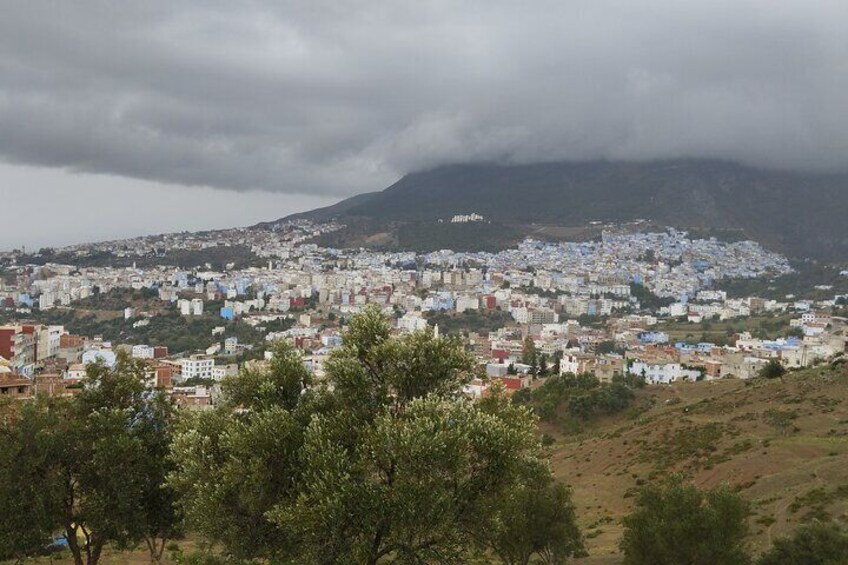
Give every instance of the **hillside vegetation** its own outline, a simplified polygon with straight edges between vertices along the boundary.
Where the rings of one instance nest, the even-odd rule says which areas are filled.
[[[757,553],[764,551],[779,536],[785,535],[812,518],[846,520],[848,513],[848,361],[790,373],[784,379],[743,381],[733,380],[652,386],[636,391],[630,410],[596,421],[579,435],[568,435],[571,430],[556,423],[541,422],[543,432],[554,438],[552,465],[557,478],[573,487],[575,502],[590,556],[583,563],[618,563],[621,558],[617,547],[623,531],[621,520],[631,509],[637,488],[676,473],[682,473],[700,487],[710,488],[725,483],[736,489],[753,505],[751,548]]]
[[[258,257],[249,247],[242,245],[221,245],[198,249],[175,249],[159,254],[152,248],[148,254],[140,256],[121,256],[109,251],[93,251],[84,255],[66,252],[57,252],[50,248],[46,248],[33,255],[24,255],[18,259],[18,264],[43,265],[49,263],[74,265],[80,268],[95,267],[109,267],[116,268],[129,267],[134,265],[138,268],[150,268],[165,265],[188,269],[203,268],[208,264],[211,268],[221,270],[231,263],[233,268],[238,269],[263,265],[265,261]]]
[[[205,313],[201,316],[181,316],[175,304],[160,301],[156,292],[148,289],[138,290],[116,288],[75,302],[72,307],[58,307],[47,310],[35,310],[31,316],[31,321],[49,325],[63,325],[70,333],[87,336],[99,336],[108,341],[131,345],[144,344],[166,346],[171,354],[203,350],[226,337],[237,337],[240,344],[253,344],[258,355],[266,343],[264,333],[240,320],[226,321],[217,314],[224,301],[205,301]],[[287,320],[264,324],[268,331],[282,331],[289,328],[293,321]],[[13,321],[14,312],[0,313],[0,324]],[[135,311],[135,318],[124,319],[124,307],[132,307]],[[220,337],[212,337],[212,329],[223,326],[226,332]],[[147,325],[134,326],[143,317],[147,319]]]
[[[648,162],[558,162],[524,165],[460,164],[409,174],[385,190],[355,197],[330,207],[294,216],[320,220],[334,218],[345,220],[368,218],[384,232],[387,223],[431,222],[473,212],[525,234],[538,234],[541,226],[584,226],[593,221],[623,223],[643,219],[661,225],[691,229],[700,235],[725,235],[734,239],[747,237],[794,257],[842,258],[848,250],[848,227],[843,220],[843,211],[848,208],[848,176],[760,170],[729,162],[702,160],[672,160]],[[455,238],[467,248],[475,233],[458,229]],[[414,248],[421,240],[414,233],[411,238]],[[488,239],[477,237],[476,245],[484,246]],[[396,236],[385,240],[403,247]]]

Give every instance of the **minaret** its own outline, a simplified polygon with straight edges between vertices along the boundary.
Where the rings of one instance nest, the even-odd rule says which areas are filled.
[[[434,338],[439,338],[440,336],[439,325],[435,323],[433,332]]]

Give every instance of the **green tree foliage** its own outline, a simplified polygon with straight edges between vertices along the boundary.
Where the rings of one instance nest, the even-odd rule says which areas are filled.
[[[789,337],[803,338],[804,336],[804,331],[802,328],[798,327],[793,327],[786,331],[786,336]]]
[[[662,307],[667,306],[673,302],[673,299],[669,298],[661,298],[656,295],[649,289],[643,285],[638,283],[631,283],[630,285],[631,295],[638,299],[641,308],[644,309],[654,311]]]
[[[25,555],[46,544],[51,532],[62,530],[77,565],[98,563],[107,542],[120,550],[146,541],[153,561],[161,561],[166,541],[179,533],[179,517],[176,513],[173,491],[163,481],[170,470],[167,454],[170,449],[173,407],[166,395],[145,386],[145,369],[142,363],[121,354],[114,370],[99,364],[89,365],[86,387],[72,399],[38,399],[5,421],[0,431],[5,448],[0,456],[0,484],[21,485],[21,473],[28,479],[16,503],[14,493],[3,490],[2,495],[12,508],[30,506],[23,518],[29,524],[3,521],[0,536],[4,544],[0,551],[4,555]]]
[[[538,371],[539,357],[538,351],[532,336],[528,335],[524,340],[521,361],[522,363],[531,367],[531,373],[535,375]]]
[[[424,332],[393,339],[379,309],[373,308],[351,319],[343,344],[325,364],[326,382],[310,385],[296,353],[282,345],[268,370],[244,372],[226,384],[223,402],[214,410],[188,420],[175,442],[174,457],[179,466],[171,481],[182,492],[187,519],[198,532],[222,544],[227,553],[238,559],[259,559],[282,563],[460,562],[493,549],[492,533],[505,521],[509,497],[550,477],[535,436],[535,422],[528,409],[512,404],[501,391],[476,404],[459,394],[474,365],[459,342]],[[565,556],[564,543],[551,537],[550,550]],[[556,495],[567,510],[567,491]]]
[[[620,545],[625,555],[624,563],[628,565],[711,565],[720,563],[724,565],[745,564],[750,562],[745,545],[745,539],[748,533],[747,519],[750,512],[747,504],[741,496],[724,487],[703,492],[675,475],[666,484],[644,487],[639,494],[633,512],[624,519],[625,531]]]
[[[242,370],[239,376],[226,379],[223,384],[223,389],[230,404],[248,407],[258,407],[281,406],[287,409],[294,408],[298,403],[301,393],[311,382],[311,374],[307,370],[299,354],[288,344],[281,342],[274,345],[269,371],[249,369]]]
[[[489,251],[496,252],[517,245],[523,238],[522,230],[511,225],[500,223],[478,222],[460,224],[428,222],[401,223],[397,228],[398,248],[423,253],[445,249],[451,249],[457,251]],[[342,231],[330,235],[330,239],[335,235],[342,247],[350,245],[349,236]]]
[[[563,485],[543,476],[538,482],[525,485],[509,493],[501,507],[500,519],[491,533],[494,552],[508,565],[526,565],[535,554],[543,563],[554,564],[565,563],[569,557],[585,555],[581,534],[576,525],[576,516],[569,489]]]
[[[848,562],[848,530],[836,523],[814,522],[810,524],[800,526],[791,536],[778,539],[770,550],[760,557],[757,565],[783,565],[787,564],[810,565],[839,565]]]
[[[561,371],[561,363],[563,356],[563,350],[555,350],[553,357],[553,365],[551,371],[551,373],[555,375],[559,375]]]
[[[758,372],[758,376],[764,378],[769,379],[780,378],[786,373],[786,369],[777,359],[770,359]]]
[[[60,430],[63,423],[61,411],[40,399],[34,402],[28,402],[19,407],[20,412],[6,418],[0,427],[0,529],[0,559],[11,559],[39,553],[49,542],[53,531],[60,526],[57,520],[62,511],[61,501],[63,477],[60,468],[52,463],[53,455],[58,452],[61,444]],[[5,406],[4,411],[10,410],[11,406]]]
[[[203,350],[226,337],[237,337],[240,344],[253,345],[255,351],[260,351],[265,345],[265,333],[241,321],[228,321],[218,317],[218,309],[224,305],[222,301],[206,301],[204,316],[181,316],[174,303],[167,305],[159,301],[155,292],[148,289],[140,290],[114,289],[109,292],[96,295],[74,303],[74,309],[53,309],[34,313],[35,319],[40,323],[65,326],[70,332],[82,335],[101,335],[106,340],[129,344],[149,344],[166,346],[171,353],[187,352]],[[154,314],[147,325],[133,327],[135,320],[124,320],[122,311],[129,301],[138,306],[137,310],[148,310]],[[285,331],[295,323],[291,318],[282,318],[263,324],[267,332]],[[225,327],[225,336],[213,337],[212,330],[217,327]]]
[[[441,311],[431,311],[426,315],[429,325],[438,325],[442,334],[458,334],[472,332],[484,334],[491,332],[503,327],[513,325],[514,321],[511,315],[507,312],[496,310],[468,310],[461,313],[457,313]]]
[[[553,422],[569,417],[581,420],[586,420],[596,416],[615,413],[628,407],[634,396],[632,388],[640,383],[637,379],[617,377],[610,383],[602,383],[592,375],[587,373],[576,375],[569,373],[562,375],[551,375],[542,386],[532,390],[525,389],[513,395],[513,402],[532,406],[542,420]]]
[[[139,468],[139,473],[141,477],[140,508],[142,512],[141,529],[135,533],[132,541],[137,540],[140,533],[154,563],[162,563],[168,541],[183,536],[183,523],[177,499],[177,493],[166,481],[175,466],[170,456],[176,417],[172,401],[162,391],[152,392],[148,391],[141,417],[135,418],[133,430],[144,448],[144,457]]]
[[[608,354],[617,352],[617,347],[615,341],[607,340],[599,343],[596,347],[596,352],[599,354]]]
[[[171,265],[189,269],[199,267],[209,263],[213,269],[222,270],[228,263],[234,263],[234,269],[241,269],[251,266],[263,266],[267,261],[253,253],[249,247],[242,245],[223,245],[194,250],[186,249],[171,250],[163,254],[157,254],[152,250],[147,255],[119,257],[110,251],[102,251],[91,249],[84,255],[68,252],[56,252],[50,248],[41,250],[38,254],[21,256],[18,260],[20,264],[29,264],[42,265],[49,262],[86,267],[107,267],[120,268],[135,265],[140,268],[145,268],[166,265]]]

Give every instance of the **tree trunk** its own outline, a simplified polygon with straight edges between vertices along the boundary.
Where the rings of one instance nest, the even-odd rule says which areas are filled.
[[[73,557],[75,565],[85,565],[82,554],[82,550],[79,546],[77,535],[77,528],[70,525],[67,525],[65,529],[65,535],[68,545]]]
[[[161,539],[161,543],[160,545],[156,538],[145,538],[145,539],[150,555],[151,564],[160,565],[162,564],[162,559],[167,541],[166,537]]]
[[[380,557],[380,546],[382,538],[382,527],[376,533],[372,543],[370,555],[368,561],[368,565],[376,565]]]
[[[97,565],[101,556],[105,541],[99,539],[95,534],[91,534],[83,527],[72,525],[66,525],[65,534],[69,548],[73,556],[75,565]],[[80,529],[85,537],[86,542],[84,547],[80,547],[77,534]]]
[[[97,565],[101,556],[102,550],[104,545],[103,541],[98,540],[95,544],[87,565]]]
[[[161,546],[159,548],[157,555],[156,554],[157,563],[161,564],[162,562],[163,555],[166,548],[167,540],[168,542],[167,538],[162,538],[161,542]]]

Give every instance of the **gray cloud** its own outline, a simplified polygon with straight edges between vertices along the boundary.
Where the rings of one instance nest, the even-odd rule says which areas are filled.
[[[550,159],[704,157],[728,158],[766,167],[843,170],[848,166],[848,33],[848,4],[842,0],[678,0],[544,0],[532,3],[492,0],[409,2],[399,0],[194,2],[163,0],[135,2],[21,0],[5,4],[0,19],[0,159],[10,162],[124,176],[167,183],[338,196],[380,188],[406,171],[464,160],[541,161]]]

